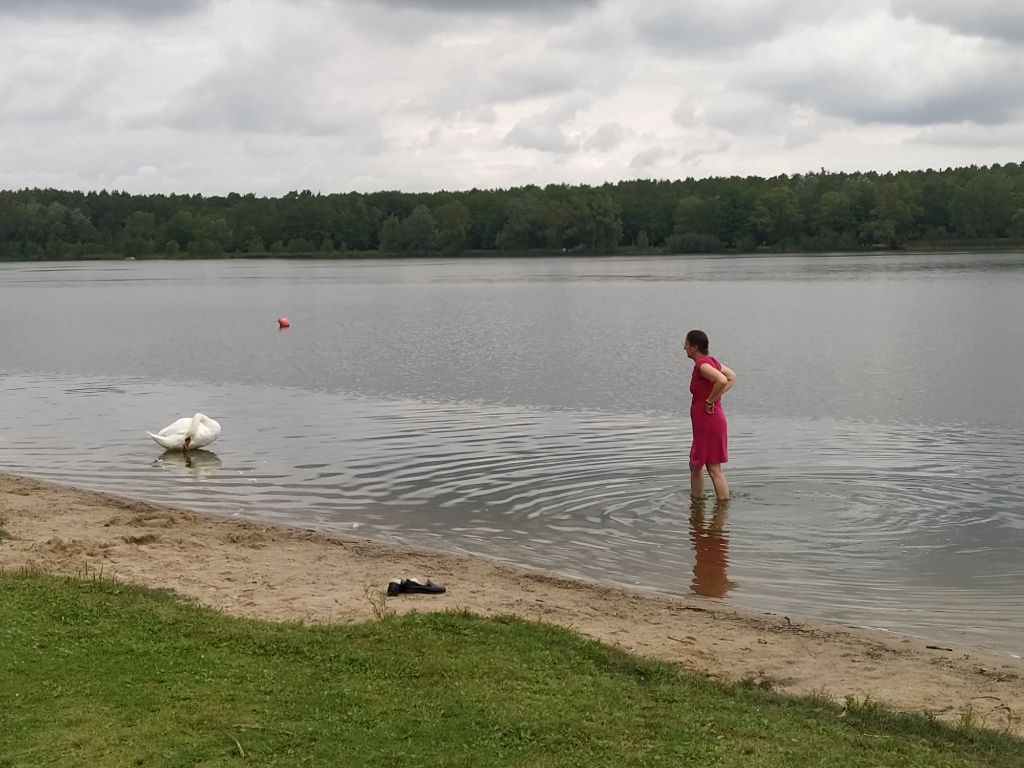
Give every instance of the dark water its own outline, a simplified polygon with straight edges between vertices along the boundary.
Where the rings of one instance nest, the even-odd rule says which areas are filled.
[[[700,592],[746,607],[875,627],[1024,654],[1024,409],[1024,255],[985,255],[725,258],[559,259],[412,262],[240,261],[0,265],[0,469],[202,509],[492,556],[518,563],[674,593]],[[708,330],[714,353],[739,373],[728,399],[733,503],[723,515],[710,503],[692,510],[687,485],[689,363],[681,356],[681,336],[692,326]],[[197,409],[221,420],[225,434],[205,453],[165,455],[145,434]],[[293,321],[287,332],[276,328],[281,313]]]

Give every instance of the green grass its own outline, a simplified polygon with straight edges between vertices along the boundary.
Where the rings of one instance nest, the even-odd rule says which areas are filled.
[[[196,607],[171,595],[104,580],[76,580],[31,573],[0,573],[0,766],[387,766],[732,766],[746,768],[808,766],[943,768],[977,766],[1016,768],[1024,764],[1024,743],[972,727],[949,728],[923,716],[895,715],[870,702],[846,706],[778,695],[753,685],[724,685],[629,655],[550,626],[513,619],[489,620],[458,613],[416,614],[349,626],[313,627],[235,619]]]

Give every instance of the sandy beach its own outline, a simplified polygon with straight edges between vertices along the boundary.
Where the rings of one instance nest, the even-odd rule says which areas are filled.
[[[449,587],[445,595],[403,595],[385,599],[386,609],[396,612],[465,609],[484,615],[511,614],[557,624],[621,648],[719,678],[765,681],[778,691],[831,697],[841,702],[847,696],[870,697],[898,709],[926,711],[953,723],[969,711],[977,724],[1024,736],[1024,662],[1011,658],[845,627],[795,622],[784,616],[739,612],[713,600],[694,597],[673,597],[575,581],[476,558],[399,547],[361,539],[328,536],[308,530],[209,517],[180,509],[8,475],[0,475],[0,516],[8,536],[0,540],[0,568],[33,568],[60,574],[97,574],[149,586],[168,588],[226,613],[271,620],[309,622],[352,622],[373,619],[390,578],[426,576]]]

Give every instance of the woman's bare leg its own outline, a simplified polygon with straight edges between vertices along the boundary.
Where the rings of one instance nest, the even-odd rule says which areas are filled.
[[[691,465],[690,468],[690,474],[691,496],[694,498],[700,498],[703,494],[704,490],[703,473],[703,467],[701,466],[695,467]]]
[[[729,487],[721,464],[707,464],[708,473],[711,478],[715,491],[717,499],[721,501],[729,499]]]

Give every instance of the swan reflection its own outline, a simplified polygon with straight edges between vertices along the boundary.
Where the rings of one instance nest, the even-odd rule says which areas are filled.
[[[709,597],[722,597],[736,586],[736,582],[729,580],[727,573],[728,557],[728,538],[725,526],[728,501],[716,502],[710,522],[706,518],[706,501],[702,498],[691,499],[690,538],[693,544],[695,556],[691,586],[691,591],[696,594]]]
[[[153,465],[180,475],[201,479],[213,475],[222,465],[221,459],[212,451],[199,449],[184,452],[179,450],[167,450],[154,461]]]

